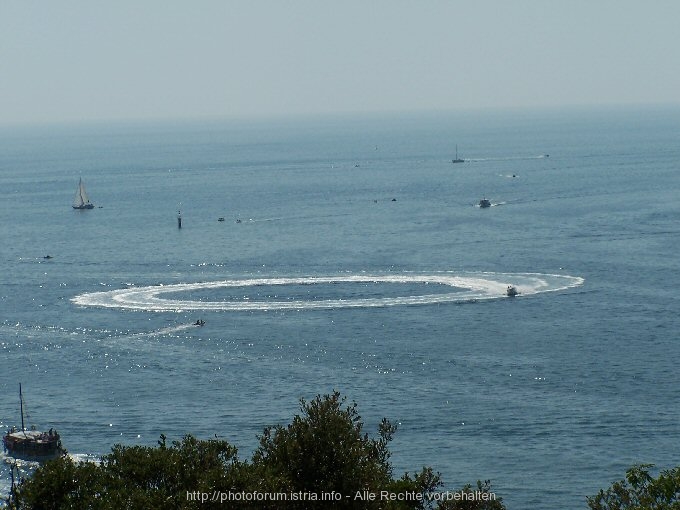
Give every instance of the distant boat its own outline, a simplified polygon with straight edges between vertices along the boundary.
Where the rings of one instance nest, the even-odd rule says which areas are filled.
[[[90,201],[81,178],[79,182],[78,188],[74,197],[73,203],[72,207],[77,210],[92,209],[95,207]]]
[[[6,452],[17,458],[32,460],[46,460],[57,457],[65,453],[62,446],[59,434],[56,430],[50,429],[48,432],[38,431],[33,427],[29,430],[26,429],[24,423],[24,405],[21,384],[19,386],[19,392],[21,412],[21,429],[17,431],[16,427],[12,427],[3,438],[3,445]]]
[[[507,288],[506,293],[508,297],[514,297],[518,295],[519,293],[515,287],[511,285],[510,284]]]
[[[491,201],[485,198],[484,198],[479,201],[479,207],[482,208],[487,208],[491,206]]]
[[[459,163],[463,163],[464,161],[464,159],[462,159],[458,158],[458,149],[456,144],[456,157],[452,161],[453,164]]]

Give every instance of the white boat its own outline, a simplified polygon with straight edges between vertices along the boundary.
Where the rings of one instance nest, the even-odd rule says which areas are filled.
[[[510,284],[507,288],[506,293],[508,297],[514,297],[518,295],[519,293],[515,287],[511,285]]]
[[[459,163],[463,163],[464,161],[464,159],[460,159],[458,156],[458,149],[456,144],[456,157],[452,161],[453,164]]]
[[[75,209],[80,210],[89,209],[93,209],[94,207],[89,198],[87,194],[83,183],[81,178],[79,182],[78,188],[75,194],[72,206]]]
[[[3,445],[6,452],[16,458],[40,461],[58,457],[64,454],[59,433],[52,428],[47,432],[35,430],[34,426],[30,430],[25,428],[24,419],[24,404],[22,392],[20,383],[19,391],[21,411],[21,430],[13,426],[3,437]]]

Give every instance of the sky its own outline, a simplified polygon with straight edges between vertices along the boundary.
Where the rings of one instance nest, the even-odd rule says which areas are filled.
[[[335,0],[58,0],[0,0],[0,124],[217,117],[238,118],[366,112],[452,111],[464,109],[550,108],[577,105],[680,104],[680,0]]]

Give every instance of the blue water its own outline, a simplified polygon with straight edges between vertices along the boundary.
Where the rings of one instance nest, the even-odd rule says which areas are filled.
[[[663,468],[676,467],[680,425],[676,364],[680,358],[677,254],[680,247],[680,110],[659,108],[342,117],[282,120],[66,125],[0,128],[0,347],[2,354],[0,424],[2,432],[19,421],[18,382],[22,382],[32,423],[58,429],[69,452],[82,459],[107,453],[114,443],[154,445],[162,433],[175,440],[187,433],[206,438],[220,435],[239,447],[241,458],[249,457],[264,426],[288,422],[298,410],[298,400],[337,389],[357,403],[369,431],[385,416],[400,425],[392,446],[395,475],[428,465],[441,472],[447,489],[486,478],[510,508],[585,508],[585,498],[620,478],[632,463],[651,462]],[[151,303],[122,308],[78,304],[73,299],[88,293],[240,279],[242,287],[188,288],[156,297],[194,302],[235,304],[236,309],[158,311]],[[474,277],[500,288],[472,298],[440,302],[418,297],[452,292],[450,287],[418,281],[428,275]],[[581,278],[583,283],[543,293],[528,283],[527,273]],[[81,175],[96,209],[73,211],[70,204]],[[280,278],[337,277],[337,283],[272,284]],[[238,309],[239,303],[297,302],[293,308]],[[503,298],[503,286],[511,280],[526,291],[516,299]],[[313,308],[308,303],[341,299],[357,305]],[[2,462],[0,492],[7,495],[10,467]],[[495,205],[487,210],[474,206],[484,195]],[[466,163],[452,165],[456,143]],[[345,281],[368,275],[384,281]],[[176,228],[177,209],[182,211],[183,229]],[[112,301],[111,294],[100,294],[99,304]],[[202,328],[190,326],[199,317],[207,322]]]

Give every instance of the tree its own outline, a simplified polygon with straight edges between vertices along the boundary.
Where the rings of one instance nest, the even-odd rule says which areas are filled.
[[[137,446],[129,447],[117,445],[99,463],[89,462],[77,462],[69,457],[62,457],[48,462],[36,469],[32,477],[20,483],[8,505],[12,509],[39,509],[43,510],[74,509],[119,509],[210,508],[187,500],[187,491],[212,490],[219,483],[239,487],[239,476],[242,466],[236,456],[236,448],[221,440],[200,441],[188,435],[180,442],[175,440],[169,448],[166,444],[166,438],[162,435],[158,448]]]
[[[680,510],[680,466],[670,470],[662,471],[656,479],[651,476],[649,470],[654,467],[651,463],[632,466],[626,473],[626,480],[615,482],[605,491],[601,490],[597,495],[587,498],[588,505],[591,510]]]
[[[336,392],[331,395],[318,396],[311,402],[300,401],[301,415],[296,415],[289,426],[267,427],[260,439],[260,445],[253,457],[254,467],[260,471],[263,482],[271,485],[260,488],[265,492],[280,491],[299,492],[317,494],[341,494],[343,498],[333,504],[334,508],[424,508],[415,495],[421,495],[421,500],[441,485],[440,477],[427,467],[413,479],[406,475],[397,481],[393,480],[388,445],[397,427],[384,418],[378,428],[379,439],[371,439],[363,430],[363,423],[358,413],[356,403],[343,407],[346,401]],[[391,503],[380,497],[381,490],[389,493],[412,494],[408,502],[396,498]],[[300,508],[328,508],[328,501],[303,503]],[[376,494],[376,500],[368,500],[371,494]]]
[[[437,498],[436,490],[442,486],[440,475],[427,466],[413,476],[408,473],[394,479],[388,446],[397,428],[386,419],[379,424],[377,438],[371,438],[365,431],[355,403],[349,404],[336,392],[331,395],[318,396],[310,402],[300,401],[300,412],[288,426],[266,427],[251,461],[239,461],[235,447],[222,440],[199,440],[189,435],[168,445],[163,434],[155,447],[117,445],[98,463],[88,462],[80,463],[66,457],[53,460],[39,467],[29,479],[22,481],[8,501],[11,510],[116,510],[121,508],[150,510],[161,509],[301,509],[330,508],[404,510],[411,509],[472,510],[505,510],[499,499],[495,506],[480,506],[478,500],[452,503]],[[478,488],[489,493],[489,484],[478,482]],[[469,484],[462,491],[471,492]],[[273,499],[277,495],[288,499]]]

